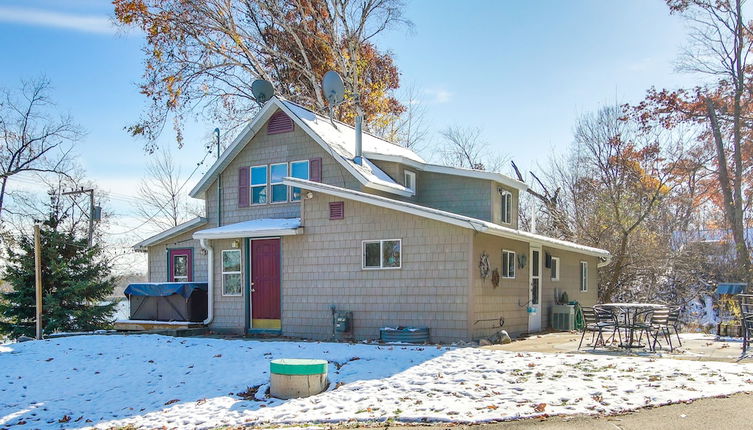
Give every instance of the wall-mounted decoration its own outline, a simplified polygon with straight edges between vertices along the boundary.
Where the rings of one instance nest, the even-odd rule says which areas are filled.
[[[527,256],[524,254],[522,254],[518,256],[518,265],[520,269],[522,269],[526,267],[527,260]]]
[[[492,270],[491,279],[492,284],[494,288],[498,287],[499,285],[500,280],[500,276],[499,272],[497,268],[496,268]]]
[[[486,252],[482,252],[480,259],[479,265],[480,275],[483,280],[485,280],[488,278],[490,271],[490,266],[489,262],[488,255]]]

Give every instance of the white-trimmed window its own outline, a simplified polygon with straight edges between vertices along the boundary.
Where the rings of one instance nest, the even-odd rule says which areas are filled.
[[[501,191],[501,223],[511,224],[512,220],[512,193],[505,191]]]
[[[558,257],[551,257],[551,280],[554,281],[559,281],[560,277],[560,258]]]
[[[288,176],[288,163],[277,163],[270,165],[270,174],[271,196],[271,203],[282,203],[288,201],[288,187],[282,183],[283,179]]]
[[[310,167],[309,166],[309,160],[303,160],[301,161],[297,161],[291,162],[290,167],[290,176],[294,178],[309,180]],[[301,198],[301,189],[297,187],[292,187],[291,194],[291,201],[299,201]]]
[[[250,168],[251,184],[251,196],[252,198],[251,203],[255,205],[260,204],[266,204],[268,201],[267,196],[268,190],[267,183],[268,183],[267,168],[265,164],[260,166],[254,166]]]
[[[401,239],[390,239],[388,240],[368,240],[362,242],[362,269],[399,269],[401,266]]]
[[[238,296],[242,295],[241,255],[241,250],[222,250],[222,296]]]
[[[514,251],[504,250],[502,252],[502,264],[501,277],[509,279],[515,278],[516,257],[516,253]]]
[[[415,173],[411,171],[405,170],[404,173],[404,186],[409,189],[413,192],[415,193],[416,189],[416,175]]]
[[[588,290],[588,263],[584,261],[580,261],[580,291],[583,292],[587,292]]]

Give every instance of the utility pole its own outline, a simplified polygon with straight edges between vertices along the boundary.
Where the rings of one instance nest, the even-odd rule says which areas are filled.
[[[89,194],[89,212],[88,217],[89,221],[88,232],[88,245],[90,248],[93,244],[94,221],[99,221],[101,218],[101,207],[95,206],[94,193],[94,189],[86,189],[82,188],[78,190],[74,190],[67,192],[63,192],[62,195],[66,195]]]
[[[42,300],[43,296],[42,291],[41,247],[40,228],[39,224],[34,224],[35,267],[36,307],[36,339],[42,339]]]

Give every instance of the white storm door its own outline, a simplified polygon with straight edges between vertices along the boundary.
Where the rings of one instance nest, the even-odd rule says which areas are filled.
[[[531,245],[530,249],[529,264],[530,281],[529,285],[528,324],[528,332],[537,332],[541,331],[542,321],[541,290],[541,275],[542,271],[541,250],[540,246]]]

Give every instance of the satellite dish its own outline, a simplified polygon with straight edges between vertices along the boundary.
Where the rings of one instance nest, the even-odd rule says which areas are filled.
[[[324,95],[331,107],[336,106],[342,103],[344,99],[344,94],[345,90],[343,81],[340,75],[336,72],[331,70],[325,73],[323,77],[322,84]]]
[[[254,81],[251,86],[251,90],[253,95],[255,99],[260,105],[266,103],[274,94],[274,89],[272,85],[269,81],[259,79]]]

